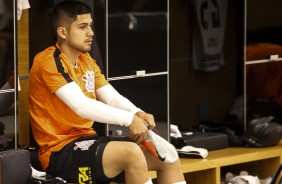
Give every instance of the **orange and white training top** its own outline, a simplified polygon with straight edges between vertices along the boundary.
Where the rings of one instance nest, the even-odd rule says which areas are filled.
[[[108,84],[98,65],[95,62],[88,53],[81,53],[78,59],[77,66],[73,67],[67,57],[55,46],[52,46],[36,55],[30,72],[29,87],[29,108],[31,125],[34,137],[40,147],[39,156],[39,160],[44,170],[48,167],[49,162],[49,158],[52,152],[58,151],[71,141],[83,136],[87,136],[95,134],[95,132],[92,128],[93,120],[86,119],[78,115],[61,100],[55,95],[56,91],[63,86],[71,82],[76,82],[86,96],[92,99],[96,99],[95,90],[96,90]]]

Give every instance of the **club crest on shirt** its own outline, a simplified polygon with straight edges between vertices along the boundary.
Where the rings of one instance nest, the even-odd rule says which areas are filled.
[[[86,82],[85,85],[87,91],[90,92],[94,92],[95,88],[94,72],[92,71],[86,71],[85,75],[82,76],[82,80]]]
[[[95,140],[84,140],[86,141],[77,142],[75,143],[76,147],[75,145],[74,150],[77,150],[78,148],[82,150],[83,151],[84,151],[88,150],[90,146],[94,144]]]

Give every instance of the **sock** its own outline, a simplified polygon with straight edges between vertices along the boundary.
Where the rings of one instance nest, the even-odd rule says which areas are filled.
[[[182,182],[172,183],[175,184],[187,184],[186,181],[180,181]]]
[[[145,183],[143,184],[153,184],[151,178],[149,178],[149,180]]]
[[[142,145],[147,149],[158,159],[165,162],[166,163],[174,163],[176,162],[178,158],[178,154],[174,146],[160,136],[155,133],[151,130],[149,130],[147,139],[140,143]]]

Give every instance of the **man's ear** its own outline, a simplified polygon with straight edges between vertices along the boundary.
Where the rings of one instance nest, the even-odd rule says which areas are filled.
[[[67,32],[65,28],[66,27],[58,27],[57,29],[57,33],[60,38],[65,39],[66,39],[66,36]]]

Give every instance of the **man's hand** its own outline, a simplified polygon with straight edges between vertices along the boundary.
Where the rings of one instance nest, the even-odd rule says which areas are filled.
[[[142,119],[145,120],[148,125],[149,130],[150,129],[154,129],[156,126],[156,124],[154,120],[154,116],[151,114],[147,113],[143,111],[140,111],[136,113],[137,116]]]
[[[135,115],[134,116],[131,125],[128,127],[130,132],[129,138],[133,140],[138,144],[147,138],[148,128],[147,129],[148,125],[147,122],[144,120]]]

